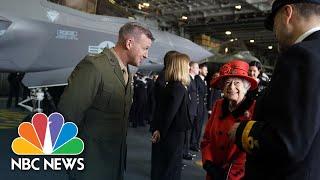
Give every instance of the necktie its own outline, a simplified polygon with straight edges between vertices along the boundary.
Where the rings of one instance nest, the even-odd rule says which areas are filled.
[[[124,69],[122,69],[124,80],[126,85],[128,82],[128,74],[126,70]]]

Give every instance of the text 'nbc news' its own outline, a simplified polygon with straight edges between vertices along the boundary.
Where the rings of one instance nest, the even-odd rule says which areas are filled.
[[[43,158],[31,158],[33,159],[27,158],[16,158],[18,159],[11,158],[11,170],[37,170],[35,171],[42,170],[77,170],[79,171],[84,170],[84,158],[49,158],[51,159]]]

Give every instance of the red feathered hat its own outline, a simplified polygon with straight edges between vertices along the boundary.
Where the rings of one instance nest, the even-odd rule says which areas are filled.
[[[220,89],[223,87],[222,80],[228,77],[235,77],[242,78],[248,81],[251,85],[250,90],[257,88],[258,82],[253,78],[249,76],[248,75],[249,65],[248,63],[241,60],[231,60],[231,61],[225,64],[221,67],[219,72],[220,74],[220,76],[214,79],[213,78],[210,84],[212,85],[210,86],[216,87]]]

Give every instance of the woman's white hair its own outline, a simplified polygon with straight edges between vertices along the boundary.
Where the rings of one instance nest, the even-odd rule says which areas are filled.
[[[245,79],[242,78],[238,78],[242,80],[244,87],[246,91],[245,94],[246,94],[248,90],[249,90],[251,86],[250,82]]]

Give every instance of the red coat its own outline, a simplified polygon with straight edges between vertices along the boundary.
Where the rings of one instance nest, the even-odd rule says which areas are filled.
[[[253,111],[255,106],[255,102],[248,99],[245,99],[237,109],[231,113],[228,109],[229,102],[225,99],[221,99],[216,102],[213,108],[212,113],[206,125],[206,127],[202,142],[201,143],[202,161],[203,163],[207,160],[211,161],[215,164],[225,169],[225,172],[228,172],[228,180],[240,180],[244,175],[244,171],[246,156],[245,152],[240,151],[236,145],[229,140],[228,133],[234,123],[242,121],[246,121],[252,119]],[[214,179],[207,174],[207,180],[212,180]]]

